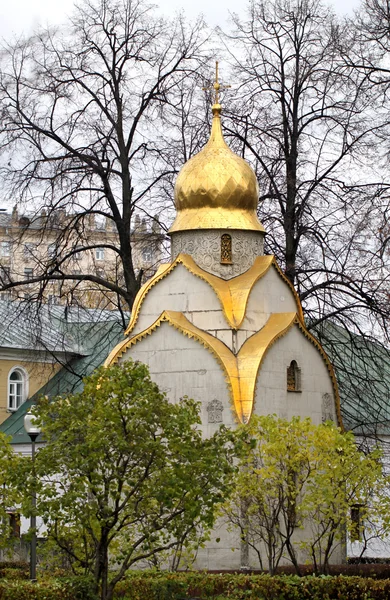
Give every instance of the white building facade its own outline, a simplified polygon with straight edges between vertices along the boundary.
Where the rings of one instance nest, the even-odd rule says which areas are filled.
[[[211,435],[221,423],[233,428],[239,423],[247,423],[253,414],[275,414],[288,420],[294,416],[309,417],[317,424],[330,418],[341,425],[339,396],[332,366],[322,347],[306,328],[299,297],[272,257],[263,255],[265,230],[257,218],[258,188],[255,174],[247,163],[231,151],[224,141],[221,126],[221,107],[217,103],[213,107],[213,122],[210,140],[204,149],[186,163],[178,176],[175,188],[176,219],[170,231],[172,242],[171,263],[160,266],[157,272],[141,289],[136,299],[126,337],[109,355],[106,365],[133,359],[148,364],[152,378],[174,403],[186,395],[200,402],[204,435]],[[238,534],[230,533],[221,524],[205,548],[198,552],[196,567],[208,569],[236,569],[242,566],[244,552]],[[255,558],[249,556],[249,566],[258,567]],[[340,552],[333,560],[341,562]]]

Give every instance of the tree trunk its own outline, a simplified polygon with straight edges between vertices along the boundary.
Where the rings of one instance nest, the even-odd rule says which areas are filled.
[[[97,552],[94,574],[97,592],[100,585],[100,596],[101,600],[110,600],[112,597],[113,590],[109,590],[108,581],[108,532],[104,530],[101,532],[101,536]]]

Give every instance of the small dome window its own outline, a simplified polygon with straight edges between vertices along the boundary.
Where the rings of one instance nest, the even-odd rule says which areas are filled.
[[[232,239],[230,235],[228,234],[223,234],[221,237],[221,261],[220,259],[221,264],[232,264]]]
[[[297,362],[293,359],[290,364],[287,368],[287,391],[294,392],[301,391],[301,370],[298,366]]]

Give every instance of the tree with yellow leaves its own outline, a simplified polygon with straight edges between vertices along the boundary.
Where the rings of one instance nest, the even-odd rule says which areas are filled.
[[[365,514],[376,509],[376,499],[380,498],[384,483],[380,459],[381,453],[377,448],[367,455],[358,450],[352,433],[344,433],[331,422],[315,425],[308,419],[293,418],[291,422],[274,416],[253,416],[249,424],[240,426],[238,435],[243,443],[239,469],[236,476],[234,493],[224,509],[231,524],[239,528],[243,539],[258,556],[260,568],[267,567],[270,573],[274,573],[282,558],[288,556],[299,574],[298,550],[312,562],[316,573],[327,573],[330,559],[338,545],[345,543],[346,531],[352,531],[357,526],[350,518],[351,508],[359,506]]]

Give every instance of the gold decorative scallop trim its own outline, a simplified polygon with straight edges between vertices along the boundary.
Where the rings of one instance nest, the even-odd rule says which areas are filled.
[[[273,263],[272,263],[276,270],[279,275],[288,286],[293,294],[296,301],[297,309],[297,313],[299,318],[303,325],[305,324],[304,316],[302,307],[300,299],[298,294],[294,286],[291,282],[287,277],[280,267],[275,257],[273,255]]]
[[[174,311],[164,311],[152,325],[132,338],[124,340],[114,348],[105,362],[105,366],[116,363],[130,347],[136,344],[154,331],[163,322],[167,322],[187,336],[197,340],[212,353],[222,367],[224,371],[231,395],[232,401],[238,420],[244,423],[248,422],[253,411],[256,381],[264,356],[275,341],[287,333],[293,324],[297,324],[306,337],[317,347],[326,363],[332,380],[335,394],[336,408],[339,423],[342,427],[339,397],[337,383],[332,366],[324,350],[317,340],[309,333],[301,322],[297,313],[276,313],[271,315],[264,327],[245,341],[236,357],[227,346],[215,337],[198,328],[189,321],[182,313]]]
[[[262,329],[247,339],[241,347],[237,357],[240,380],[241,408],[241,416],[240,420],[244,423],[248,422],[253,411],[256,383],[258,374],[265,355],[269,349],[277,339],[281,337],[290,329],[294,322],[299,320],[296,313],[274,313],[270,317]]]
[[[240,394],[239,385],[239,377],[236,357],[225,344],[216,338],[193,325],[181,312],[171,311],[164,311],[156,321],[148,328],[131,338],[120,342],[112,351],[104,363],[106,367],[116,363],[130,347],[136,344],[147,336],[152,334],[163,322],[167,322],[188,337],[197,340],[214,355],[224,372],[235,410],[239,415],[239,407],[236,403],[239,399]]]
[[[137,322],[141,306],[146,296],[152,287],[165,277],[172,269],[177,264],[173,263],[166,264],[161,264],[158,268],[156,272],[153,277],[152,277],[142,285],[137,294],[133,304],[130,321],[128,326],[125,332],[125,336],[130,334]]]
[[[182,264],[187,270],[210,285],[216,294],[221,304],[225,318],[232,329],[236,330],[240,328],[245,316],[249,296],[254,286],[268,271],[272,265],[276,267],[277,272],[287,284],[292,292],[295,299],[299,318],[304,324],[304,316],[298,295],[291,283],[285,276],[272,255],[260,256],[256,258],[252,267],[242,274],[229,280],[225,280],[200,268],[188,254],[180,254],[173,263],[161,265],[154,276],[142,286],[137,295],[134,303],[130,323],[124,335],[129,335],[134,328],[138,319],[141,306],[150,289],[169,274],[178,264]]]

